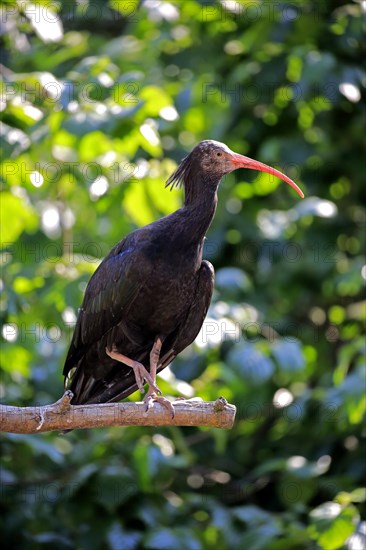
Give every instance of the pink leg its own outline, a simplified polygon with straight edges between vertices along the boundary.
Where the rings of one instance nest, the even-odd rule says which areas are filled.
[[[162,345],[162,340],[159,336],[155,340],[154,345],[150,353],[150,374],[153,381],[153,385],[149,385],[149,389],[144,399],[145,406],[147,411],[152,407],[154,402],[159,402],[163,406],[168,409],[171,414],[173,419],[175,414],[173,405],[170,401],[161,395],[160,396],[156,395],[154,388],[156,383],[156,374],[158,363],[160,358],[160,354]]]
[[[147,371],[143,364],[137,361],[133,360],[122,354],[118,352],[114,348],[110,350],[106,348],[106,352],[108,356],[115,360],[120,362],[132,368],[134,372],[137,385],[141,393],[144,393],[144,384],[146,380],[149,386],[149,392],[151,388],[157,393],[161,394],[159,388],[155,385],[156,375],[156,369],[153,376]]]

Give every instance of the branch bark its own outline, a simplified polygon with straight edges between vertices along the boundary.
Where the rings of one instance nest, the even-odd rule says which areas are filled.
[[[224,398],[220,397],[214,402],[205,402],[198,399],[178,400],[173,403],[175,412],[174,419],[166,408],[156,402],[151,409],[146,412],[144,402],[131,402],[82,405],[71,405],[72,393],[67,390],[60,400],[50,405],[31,407],[20,407],[0,405],[0,431],[25,434],[34,434],[43,432],[114,426],[202,426],[231,429],[235,420],[236,406],[227,403]]]

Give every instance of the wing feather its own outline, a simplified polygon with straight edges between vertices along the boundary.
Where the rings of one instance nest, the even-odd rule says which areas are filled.
[[[148,274],[139,264],[138,259],[134,253],[134,232],[116,245],[101,263],[91,278],[86,289],[83,302],[79,312],[73,336],[65,364],[63,374],[67,375],[85,353],[88,348],[127,317],[128,311],[131,307]]]

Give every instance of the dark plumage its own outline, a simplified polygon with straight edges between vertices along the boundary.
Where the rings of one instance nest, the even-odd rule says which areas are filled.
[[[214,271],[210,263],[201,259],[204,238],[216,210],[218,186],[223,175],[241,167],[256,169],[275,174],[289,183],[302,195],[294,182],[282,174],[267,166],[232,152],[225,144],[209,140],[200,142],[183,161],[167,182],[167,186],[183,185],[185,190],[185,202],[183,207],[172,214],[134,231],[117,244],[102,262],[88,283],[63,372],[67,380],[71,378],[69,389],[74,393],[72,404],[113,402],[123,399],[135,391],[147,378],[150,387],[146,400],[147,406],[160,399],[165,406],[172,407],[162,398],[156,398],[155,374],[164,368],[196,338],[206,315],[213,291]],[[140,362],[147,369],[145,375],[142,367],[133,362]],[[139,371],[141,380],[135,379],[135,370]],[[133,363],[134,370],[125,361]]]

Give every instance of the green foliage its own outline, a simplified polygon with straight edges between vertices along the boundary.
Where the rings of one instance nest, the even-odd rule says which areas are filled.
[[[242,170],[223,179],[218,210],[206,241],[205,256],[215,264],[217,281],[212,307],[196,344],[182,354],[159,384],[166,395],[196,395],[211,401],[221,395],[238,406],[237,422],[230,432],[200,428],[122,428],[33,436],[3,435],[2,484],[2,536],[13,548],[147,549],[205,550],[209,548],[264,550],[360,549],[365,547],[364,435],[365,387],[363,283],[366,277],[364,262],[364,106],[361,101],[363,24],[360,1],[305,1],[292,3],[175,1],[167,2],[3,2],[2,159],[1,240],[2,399],[7,404],[26,405],[56,401],[62,391],[61,369],[87,280],[113,244],[130,231],[180,207],[182,192],[165,190],[163,184],[181,158],[201,139],[219,139],[236,151],[280,168],[301,185],[307,197],[303,201],[285,184],[270,176]]]

